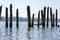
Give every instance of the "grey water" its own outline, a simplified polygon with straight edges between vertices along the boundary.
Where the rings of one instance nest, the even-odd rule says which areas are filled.
[[[19,29],[16,29],[16,23],[17,22],[13,21],[12,31],[11,32],[9,26],[7,30],[6,30],[5,26],[5,22],[4,21],[0,21],[0,40],[60,40],[60,27],[55,27],[51,28],[50,23],[49,21],[49,27],[44,29],[43,30],[41,25],[38,31],[38,29],[37,25],[34,25],[34,29],[31,29],[29,33],[28,29],[27,31],[28,25],[27,21],[20,21],[19,24]],[[33,23],[37,24],[37,22],[35,22]],[[60,24],[60,22],[57,23]]]

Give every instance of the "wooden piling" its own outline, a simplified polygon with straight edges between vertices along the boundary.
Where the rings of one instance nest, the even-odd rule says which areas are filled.
[[[32,16],[32,28],[34,28],[34,13]]]
[[[8,8],[6,6],[6,28],[8,28]]]
[[[51,24],[51,28],[52,26],[52,8],[50,8],[50,12]]]
[[[58,11],[57,13],[58,10],[56,8],[56,28],[57,26],[57,21]]]
[[[53,13],[52,22],[52,27],[54,27],[54,15]]]
[[[42,25],[44,29],[44,24],[43,26],[44,22],[44,19],[43,10],[41,10],[41,13]]]
[[[12,28],[12,4],[10,4],[10,28]]]
[[[49,25],[48,26],[49,23],[49,7],[47,7],[47,28]]]
[[[45,28],[45,24],[46,12],[46,7],[44,7],[44,11],[43,18],[43,25]]]
[[[0,7],[0,20],[2,20],[1,16],[2,8],[2,4]]]
[[[27,6],[27,12],[28,24],[28,30],[30,30],[31,26],[31,21],[30,10],[30,6]]]
[[[38,28],[39,30],[40,19],[40,11],[39,9],[38,16]]]
[[[19,23],[19,18],[18,9],[16,11],[16,26],[18,30],[19,26],[19,24],[18,21]]]

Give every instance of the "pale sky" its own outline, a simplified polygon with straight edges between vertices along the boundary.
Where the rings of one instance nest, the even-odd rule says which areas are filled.
[[[23,18],[27,17],[27,8],[26,10],[27,6],[28,5],[29,5],[31,10],[31,17],[34,12],[36,18],[39,16],[37,15],[39,10],[43,9],[44,6],[49,7],[47,6],[52,7],[53,11],[53,13],[55,13],[55,9],[59,9],[57,10],[60,11],[60,0],[0,0],[0,5],[4,6],[3,7],[2,12],[2,16],[6,17],[5,16],[5,7],[6,7],[10,8],[9,7],[12,2],[13,8],[13,16],[16,16],[16,10],[18,7],[19,11],[19,17],[25,17]],[[58,12],[58,17],[60,17],[59,14],[60,16],[60,12]],[[10,12],[9,15],[10,17]]]

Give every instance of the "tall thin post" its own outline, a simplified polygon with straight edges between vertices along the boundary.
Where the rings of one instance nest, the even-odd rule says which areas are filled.
[[[32,28],[34,28],[34,13],[32,16]]]
[[[6,28],[8,28],[8,8],[6,6]]]
[[[16,26],[18,30],[19,26],[19,24],[18,21],[19,23],[19,18],[18,9],[16,11]]]
[[[10,28],[12,28],[12,4],[10,4]]]
[[[1,16],[2,8],[2,4],[0,7],[0,20],[2,20]]]
[[[43,16],[44,18],[43,11],[42,9],[41,12],[42,23],[43,29],[44,27],[43,23],[44,25],[44,20]]]
[[[49,25],[48,26],[49,19],[49,7],[47,7],[47,28]]]
[[[51,28],[52,26],[52,8],[50,8],[50,12],[51,24]]]
[[[31,21],[30,10],[30,6],[27,6],[27,11],[28,23],[28,30],[30,30],[31,26]]]
[[[44,11],[43,18],[43,25],[45,28],[45,23],[46,11],[46,7],[44,7]]]
[[[58,11],[57,13],[58,10],[56,8],[56,28],[57,26],[57,21]]]
[[[38,28],[39,30],[40,19],[40,11],[39,9],[38,16]]]
[[[53,16],[52,21],[52,25],[54,28],[54,13]]]

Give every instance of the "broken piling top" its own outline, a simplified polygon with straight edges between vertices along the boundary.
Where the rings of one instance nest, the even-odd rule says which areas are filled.
[[[39,22],[40,24],[40,9],[38,12],[38,16]]]
[[[10,4],[10,8],[12,8],[12,4]]]
[[[47,15],[49,18],[49,7],[47,7]]]
[[[44,18],[46,14],[46,7],[44,7]]]
[[[43,10],[41,10],[41,16],[43,19]]]
[[[18,16],[18,7],[16,10],[16,16],[18,19],[19,14]]]
[[[27,12],[29,18],[30,16],[30,6],[28,4],[27,8]]]
[[[50,6],[50,13],[52,17],[52,8]]]
[[[18,16],[18,7],[16,10],[16,15],[18,19],[19,14]]]
[[[38,12],[39,16],[40,14],[40,9]]]

